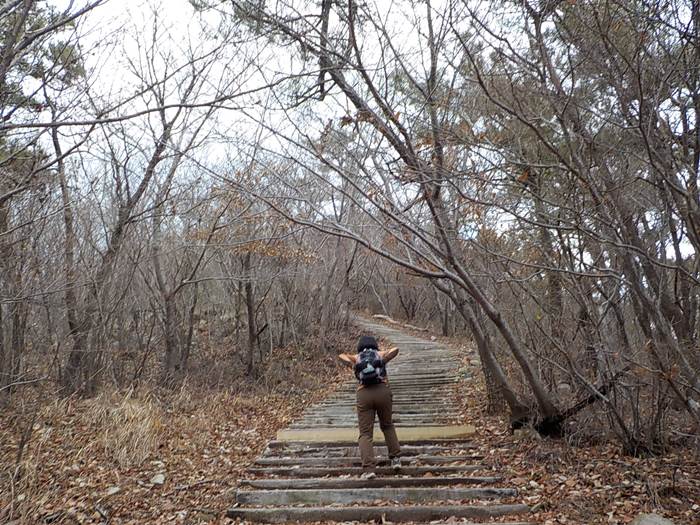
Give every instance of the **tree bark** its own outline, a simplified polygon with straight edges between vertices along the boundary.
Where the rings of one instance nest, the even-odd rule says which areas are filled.
[[[251,253],[247,252],[243,259],[243,264],[244,274],[246,278],[244,285],[246,313],[247,313],[247,350],[246,375],[252,375],[254,371],[254,360],[257,337],[256,312],[253,285],[253,279],[251,261]]]

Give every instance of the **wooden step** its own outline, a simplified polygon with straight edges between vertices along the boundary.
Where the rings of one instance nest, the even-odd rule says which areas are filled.
[[[275,456],[287,456],[291,455],[303,457],[359,457],[359,446],[351,446],[333,447],[311,446],[304,448],[272,448],[268,447],[264,452],[264,457]],[[432,454],[442,452],[456,452],[475,449],[474,445],[456,447],[434,446],[417,446],[401,444],[401,457],[410,457],[422,454]],[[386,456],[388,452],[387,446],[374,446],[374,451],[377,456]]]
[[[430,387],[434,385],[437,388],[443,388],[446,386],[453,386],[454,381],[460,377],[459,373],[456,371],[448,375],[439,376],[399,376],[389,372],[387,373],[389,387],[401,386],[408,387],[420,383]],[[344,391],[356,391],[359,385],[358,381],[349,374],[345,376],[347,380],[340,384],[335,392],[340,394]]]
[[[361,465],[361,461],[360,457],[290,457],[259,457],[254,464],[261,465],[282,466],[289,465],[312,466],[348,466]],[[419,455],[403,459],[403,464],[407,466],[416,466],[419,464],[424,465],[474,461],[483,459],[483,455],[445,456]],[[376,463],[381,466],[387,464],[389,460],[382,459]]]
[[[227,513],[228,518],[260,522],[275,523],[321,521],[363,521],[384,520],[396,522],[417,521],[431,521],[449,517],[486,519],[513,514],[525,513],[529,511],[529,507],[522,504],[512,504],[508,505],[470,505],[466,506],[450,505],[426,506],[395,506],[317,507],[238,508],[232,508]]]
[[[450,408],[446,408],[442,410],[424,410],[417,407],[407,410],[393,408],[393,417],[406,419],[419,418],[455,418],[460,416],[461,414],[458,410]],[[326,409],[321,409],[304,413],[300,419],[308,419],[347,418],[357,418],[357,413],[354,407],[339,407],[334,410]]]
[[[422,408],[418,406],[414,406],[405,408],[399,407],[393,407],[393,417],[406,419],[417,418],[458,418],[462,416],[461,412],[456,408],[447,406],[441,409]],[[357,412],[354,406],[341,406],[334,408],[320,408],[316,410],[310,410],[301,414],[296,420],[307,419],[348,418],[357,418]]]
[[[318,430],[322,431],[327,430],[331,431],[338,428],[346,428],[358,422],[355,420],[345,419],[345,420],[307,422],[303,422],[298,424],[293,424],[288,427],[291,430]],[[399,433],[399,429],[411,428],[432,427],[436,424],[443,426],[458,426],[460,421],[454,420],[442,420],[436,421],[422,420],[413,420],[409,421],[398,421],[394,422],[394,426]],[[377,426],[377,432],[373,435],[378,436],[381,431]],[[400,442],[403,438],[399,437]]]
[[[420,389],[435,390],[448,390],[455,387],[454,383],[459,379],[456,375],[450,378],[446,378],[437,380],[429,379],[414,378],[410,380],[395,380],[389,379],[389,385],[392,391],[401,390],[408,392],[417,391]],[[342,394],[357,392],[358,384],[353,381],[343,385],[336,391]]]
[[[302,429],[306,427],[316,429],[320,427],[332,428],[357,426],[358,417],[347,417],[337,416],[339,417],[317,418],[304,418],[288,426],[291,428]],[[446,426],[459,424],[460,418],[456,417],[432,418],[430,416],[405,418],[401,416],[395,416],[392,422],[395,427],[428,426],[433,426],[437,425]]]
[[[253,467],[248,469],[248,472],[261,476],[268,475],[277,475],[297,477],[319,477],[328,476],[361,475],[364,470],[360,467],[304,467],[281,466],[277,467]],[[427,474],[456,474],[466,472],[471,472],[488,468],[483,465],[462,465],[458,466],[402,466],[397,474],[393,469],[386,467],[378,467],[374,470],[379,475],[392,475],[421,476]]]
[[[409,399],[397,399],[395,397],[392,405],[396,411],[399,408],[405,410],[429,410],[433,411],[450,410],[458,410],[454,403],[450,403],[442,400],[421,401],[417,403]],[[314,411],[343,408],[349,407],[353,410],[356,406],[356,401],[354,397],[353,399],[320,403],[313,407]]]
[[[455,476],[453,477],[379,477],[367,480],[356,478],[312,478],[300,479],[296,478],[280,479],[249,479],[241,480],[240,484],[254,488],[267,489],[332,489],[355,488],[388,487],[426,487],[460,485],[473,485],[490,484],[502,481],[501,477],[492,476],[488,477],[463,477]]]
[[[437,488],[415,487],[409,488],[400,488],[309,489],[293,490],[262,490],[254,491],[238,490],[236,496],[236,501],[241,504],[266,506],[267,505],[319,505],[368,503],[379,500],[403,503],[416,503],[457,501],[477,499],[491,499],[517,496],[517,490],[508,488]]]
[[[463,438],[474,434],[475,430],[474,426],[466,424],[460,425],[435,425],[397,428],[397,435],[401,443],[428,440],[435,440],[445,438]],[[326,442],[347,441],[352,440],[356,442],[358,435],[357,426],[343,428],[339,427],[328,429],[289,429],[277,431],[277,440]],[[383,435],[379,429],[375,428],[375,442],[383,442]]]
[[[307,429],[333,429],[341,427],[349,427],[357,423],[357,419],[343,418],[345,419],[309,420],[303,420],[298,423],[292,424],[287,428],[300,430]],[[439,424],[443,426],[454,425],[459,424],[459,420],[453,419],[440,419],[436,420],[424,419],[414,419],[404,420],[398,418],[392,422],[395,428],[420,427],[430,427]]]
[[[397,418],[405,420],[430,418],[437,419],[452,419],[460,417],[461,414],[454,411],[434,412],[433,413],[416,411],[418,412],[407,413],[394,410],[392,415],[395,423]],[[303,415],[300,419],[312,420],[317,419],[323,420],[326,419],[350,419],[357,420],[357,415],[355,410],[347,409],[345,410],[338,410],[333,413],[326,411],[322,413],[316,412],[310,412]]]
[[[274,449],[282,448],[287,449],[304,449],[308,447],[319,449],[332,449],[352,447],[357,448],[357,436],[353,439],[349,440],[341,440],[329,442],[310,440],[272,440],[267,444],[267,448]],[[475,448],[474,442],[460,438],[431,438],[429,439],[422,439],[412,440],[409,446],[414,447],[431,446],[452,447],[464,449],[471,448]]]
[[[438,420],[449,419],[457,419],[461,415],[448,413],[442,414],[433,414],[415,413],[407,414],[394,412],[392,420],[395,423],[405,422],[414,420],[437,423]],[[357,416],[355,412],[339,412],[335,414],[324,414],[310,413],[301,417],[299,421],[315,421],[336,420],[348,420],[355,423],[357,422]]]
[[[449,402],[456,397],[455,384],[449,384],[440,386],[422,386],[417,389],[411,385],[396,385],[391,387],[394,398],[397,401],[409,400],[413,401],[430,400],[437,402]],[[330,401],[345,400],[356,400],[357,388],[354,384],[343,390],[338,391],[335,397],[331,398]],[[441,397],[436,397],[438,393]]]
[[[442,420],[454,420],[458,419],[462,416],[458,414],[446,414],[442,415],[434,414],[420,414],[422,413],[406,414],[398,413],[394,412],[392,420],[394,424],[409,422],[415,420],[419,422],[432,423],[436,425]],[[336,414],[308,414],[301,417],[296,424],[302,421],[323,421],[330,420],[339,421],[346,420],[352,425],[357,425],[357,414],[353,412],[340,412]]]
[[[393,403],[393,413],[400,415],[412,415],[416,414],[425,415],[433,415],[437,416],[442,415],[458,416],[462,413],[458,407],[449,405],[429,405],[408,403],[400,404]],[[331,415],[342,414],[356,414],[356,402],[351,403],[322,406],[317,407],[312,411],[304,412],[304,417],[313,414],[323,417]]]

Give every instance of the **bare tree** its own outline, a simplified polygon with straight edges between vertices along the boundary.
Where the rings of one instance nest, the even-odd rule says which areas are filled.
[[[698,363],[694,352],[697,316],[695,224],[697,157],[696,109],[697,57],[698,8],[676,1],[670,10],[631,1],[581,7],[556,2],[448,3],[442,7],[405,5],[411,16],[386,16],[375,7],[348,1],[347,5],[290,1],[270,7],[235,1],[233,14],[299,45],[295,63],[308,81],[292,97],[275,99],[294,127],[285,131],[252,114],[262,128],[280,138],[282,145],[269,146],[271,154],[294,160],[299,168],[290,174],[269,173],[292,192],[280,195],[279,184],[242,188],[298,224],[356,241],[378,255],[433,282],[453,302],[477,342],[485,372],[495,392],[503,393],[517,424],[537,413],[535,425],[543,433],[559,434],[565,421],[599,400],[630,451],[654,448],[663,405],[634,424],[625,414],[635,395],[618,384],[635,367],[651,367],[697,421]],[[519,392],[500,365],[505,347],[526,381],[526,392]],[[364,219],[349,221],[330,212],[337,196],[348,199]],[[309,176],[324,190],[325,200],[313,201],[305,194]],[[559,385],[570,381],[579,386],[578,399],[561,398]],[[396,29],[413,23],[418,40],[407,42]],[[314,119],[306,109],[324,107],[324,119]]]

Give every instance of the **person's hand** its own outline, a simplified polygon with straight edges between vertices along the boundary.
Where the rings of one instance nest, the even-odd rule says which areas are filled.
[[[346,354],[341,354],[337,357],[343,362],[343,364],[350,367],[354,366],[354,361],[351,357]]]
[[[390,361],[392,359],[398,355],[399,351],[399,347],[393,347],[383,352],[382,353],[383,357],[386,362]]]

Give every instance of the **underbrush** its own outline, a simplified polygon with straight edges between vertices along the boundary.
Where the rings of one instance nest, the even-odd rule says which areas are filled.
[[[302,348],[273,349],[252,377],[245,376],[225,348],[208,350],[203,359],[221,363],[207,377],[200,363],[194,363],[193,371],[175,391],[152,386],[145,376],[139,386],[129,388],[105,387],[95,399],[56,399],[47,386],[43,389],[35,386],[15,395],[15,401],[4,409],[0,424],[0,523],[26,524],[49,523],[148,523],[221,521],[241,474],[278,430],[297,418],[308,404],[323,398],[347,371],[341,369],[335,356],[350,339],[341,336],[322,354],[312,342]]]
[[[158,448],[163,422],[163,411],[154,400],[152,395],[146,394],[140,399],[134,397],[133,391],[127,391],[124,396],[116,392],[104,393],[86,403],[86,410],[84,415],[87,421],[92,421],[97,432],[99,432],[97,442],[106,456],[111,457],[119,467],[139,466]]]
[[[463,417],[478,428],[474,440],[494,475],[501,475],[510,486],[517,489],[522,500],[534,509],[531,521],[547,525],[562,524],[581,524],[620,525],[630,523],[639,513],[654,512],[670,518],[677,524],[695,524],[700,513],[700,449],[691,424],[681,411],[669,411],[667,418],[675,418],[672,427],[686,429],[688,433],[669,433],[655,454],[633,456],[626,452],[600,404],[590,405],[568,421],[564,437],[560,439],[542,438],[531,426],[511,433],[507,414],[488,414],[485,407],[486,390],[479,362],[471,345],[451,340],[443,341],[464,350],[463,366],[466,373],[460,389]],[[566,402],[575,403],[575,392]]]
[[[477,354],[473,344],[462,339],[431,336],[428,332],[412,331],[413,335],[424,338],[433,338],[446,345],[458,349],[462,356],[461,379],[457,393],[462,409],[462,419],[476,426],[476,433],[472,439],[487,466],[489,475],[502,476],[507,485],[518,490],[519,498],[533,508],[530,521],[546,525],[569,524],[621,525],[630,523],[637,514],[653,512],[668,517],[677,525],[697,525],[700,514],[700,450],[697,430],[683,411],[671,408],[666,414],[668,426],[678,430],[666,433],[655,454],[634,456],[626,453],[601,404],[590,405],[568,421],[565,436],[560,439],[542,438],[531,426],[510,432],[508,415],[504,413],[488,414],[486,387]],[[561,402],[566,406],[573,405],[583,393],[573,392]],[[506,366],[505,370],[514,375],[518,370]]]

